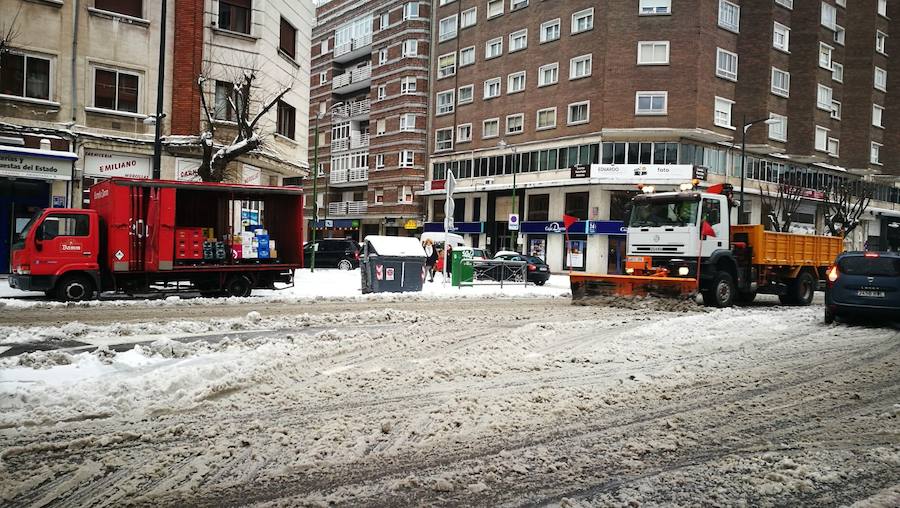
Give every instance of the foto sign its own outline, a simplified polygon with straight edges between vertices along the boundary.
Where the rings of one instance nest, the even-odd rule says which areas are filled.
[[[590,170],[591,178],[613,183],[671,183],[675,184],[689,182],[694,178],[694,166],[685,164],[667,164],[663,165],[645,164],[592,164]]]

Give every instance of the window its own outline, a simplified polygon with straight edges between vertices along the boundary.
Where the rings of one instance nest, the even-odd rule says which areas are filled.
[[[494,98],[500,96],[501,92],[501,78],[493,78],[484,82],[484,99],[489,99]]]
[[[733,101],[720,97],[715,97],[715,108],[714,121],[715,125],[728,128],[732,128],[732,107],[734,103]]]
[[[887,71],[881,68],[876,66],[874,73],[874,87],[881,91],[886,92]]]
[[[877,13],[883,17],[887,17],[887,0],[878,0],[877,3]]]
[[[27,98],[49,100],[51,99],[50,89],[51,83],[51,63],[49,59],[31,55],[3,52],[0,56],[0,94]]]
[[[413,167],[414,163],[414,152],[411,150],[404,150],[400,152],[399,163],[399,167]]]
[[[218,28],[234,32],[249,34],[251,25],[251,18],[252,0],[219,0]],[[112,2],[117,0],[110,0]]]
[[[883,119],[884,107],[877,105],[873,105],[872,114],[872,125],[874,126],[883,128]]]
[[[439,129],[435,131],[435,151],[445,151],[452,150],[453,146],[453,128],[446,128],[444,129]]]
[[[390,24],[389,19],[389,13],[385,12],[380,14],[380,21],[379,25],[381,30],[384,30],[389,27]]]
[[[504,0],[488,0],[487,5],[487,15],[488,19],[497,16],[504,14]]]
[[[726,0],[719,0],[718,26],[730,31],[737,32],[739,31],[740,18],[740,7]]]
[[[400,114],[399,121],[399,132],[409,132],[414,130],[416,126],[415,115],[410,113]]]
[[[475,64],[475,50],[474,46],[469,46],[471,47],[464,48],[459,51],[459,67],[463,67],[469,65]]]
[[[403,20],[411,20],[419,18],[419,2],[412,2],[404,5],[403,14]]]
[[[384,154],[376,154],[375,157],[375,167],[376,169],[380,169],[384,168],[385,164],[385,158]]]
[[[401,57],[408,57],[417,56],[417,40],[405,40],[403,43]]]
[[[639,15],[666,15],[671,14],[671,0],[640,0],[639,5]]]
[[[95,72],[94,91],[94,107],[99,108],[134,113],[138,113],[139,89],[139,75],[113,70],[96,68]]]
[[[831,70],[832,58],[833,47],[830,46],[824,43],[820,42],[819,53],[819,66],[826,69]]]
[[[510,94],[524,91],[526,82],[526,74],[524,70],[519,72],[508,75],[508,79],[507,94]]]
[[[290,139],[295,139],[296,115],[296,109],[280,99],[277,104],[277,133]]]
[[[841,120],[842,104],[841,102],[832,99],[830,118],[837,120]]]
[[[55,213],[46,217],[40,225],[40,231],[43,239],[47,240],[62,236],[70,236],[85,237],[89,236],[89,217],[86,213],[76,214],[61,214]]]
[[[524,129],[524,114],[515,114],[513,115],[508,115],[506,118],[506,134],[509,135],[521,134]]]
[[[775,0],[775,3],[784,7],[790,10],[791,9],[793,8],[793,0]]]
[[[455,1],[456,0],[439,0],[439,6],[444,6],[449,4]]]
[[[414,194],[411,186],[402,186],[399,194],[398,195],[398,203],[412,203]]]
[[[572,15],[571,26],[571,31],[572,35],[593,29],[593,23],[594,9],[590,8],[577,12]]]
[[[640,115],[663,115],[667,114],[667,91],[638,91],[636,95],[635,114]]]
[[[503,38],[496,38],[490,40],[486,42],[485,47],[485,58],[488,59],[497,57],[502,55],[503,47]]]
[[[590,104],[588,100],[583,102],[569,104],[568,106],[567,125],[575,125],[589,122],[589,108]]]
[[[283,16],[280,21],[280,30],[279,49],[292,58],[295,58],[296,46],[296,30]]]
[[[386,98],[386,89],[385,85],[381,85],[377,87],[377,95],[376,93],[377,100],[382,100]]]
[[[717,63],[716,76],[735,81],[737,80],[738,62],[738,55],[729,51],[717,47]]]
[[[526,7],[528,6],[529,0],[510,0],[510,7],[511,11]]]
[[[405,77],[401,79],[401,95],[412,94],[417,91],[417,81],[415,77]]]
[[[474,94],[474,85],[468,85],[459,87],[457,100],[459,105],[466,104],[473,102]]]
[[[845,45],[846,33],[845,29],[839,25],[835,25],[835,30],[834,34],[833,39],[835,43],[841,45]]]
[[[554,84],[558,82],[558,63],[545,65],[540,67],[538,73],[538,87]]]
[[[827,152],[828,147],[827,142],[829,129],[820,126],[816,126],[815,131],[815,149],[819,151]]]
[[[829,87],[822,84],[817,84],[817,107],[823,110],[830,111],[832,106],[833,92],[832,88]]]
[[[876,142],[872,142],[870,150],[870,163],[880,165],[880,149],[883,145]]]
[[[384,190],[382,189],[375,189],[374,192],[374,203],[383,203],[384,201]]]
[[[844,69],[843,65],[836,62],[832,62],[832,79],[837,82],[843,83]]]
[[[320,42],[320,54],[324,54],[329,52],[329,41],[330,40],[326,39]]]
[[[774,22],[773,33],[773,48],[786,52],[789,51],[790,28],[778,22]]]
[[[837,11],[836,7],[822,0],[821,5],[821,25],[832,30],[835,30],[836,23]]]
[[[499,136],[499,118],[494,118],[492,119],[488,119],[483,121],[482,138],[491,138]]]
[[[460,19],[460,29],[469,27],[474,26],[477,22],[477,7],[472,7],[472,8],[462,11]]]
[[[328,72],[326,71],[321,71],[319,75],[319,83],[320,85],[327,84],[328,80]]]
[[[439,20],[439,41],[446,41],[455,38],[457,34],[458,18],[456,14]]]
[[[523,50],[527,48],[527,29],[523,29],[512,33],[509,36],[509,53],[513,52]]]
[[[455,91],[452,90],[437,93],[437,115],[441,115],[451,113],[454,111],[455,103]]]
[[[142,0],[96,0],[94,5],[96,9],[122,14],[137,18],[143,18]],[[245,3],[250,4],[249,0]],[[234,2],[239,4],[243,2]]]
[[[540,27],[540,42],[543,43],[554,41],[560,39],[560,19],[559,18],[542,23]]]
[[[233,84],[228,82],[220,81],[216,81],[215,86],[215,108],[213,114],[214,118],[218,120],[229,121],[233,122],[236,121],[235,110],[232,106],[229,98],[235,99],[233,96]]]
[[[551,129],[556,127],[556,123],[557,111],[555,107],[553,108],[541,109],[537,111],[536,128],[538,130]]]
[[[472,124],[464,124],[457,126],[457,143],[469,142],[472,138]]]
[[[770,119],[778,121],[768,124],[768,138],[778,141],[785,142],[787,137],[787,118],[788,117],[772,113],[770,115]]]
[[[876,51],[882,54],[886,54],[886,48],[887,34],[877,30],[876,35]]]
[[[592,55],[588,54],[570,59],[570,79],[577,79],[590,76],[592,71]]]
[[[637,65],[669,65],[669,41],[642,41],[638,43],[638,54]]]
[[[376,135],[384,135],[386,132],[386,120],[384,119],[378,119],[376,122]]]
[[[456,74],[456,52],[440,56],[438,60],[438,79],[448,77]]]
[[[790,74],[787,72],[772,66],[771,91],[773,94],[785,97],[789,97],[790,81]]]

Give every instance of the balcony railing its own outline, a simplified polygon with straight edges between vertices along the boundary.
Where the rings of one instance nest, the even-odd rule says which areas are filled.
[[[334,57],[338,57],[347,53],[364,48],[372,44],[372,37],[371,33],[366,35],[352,39],[344,43],[335,46],[333,52]]]
[[[370,64],[365,66],[356,68],[351,71],[334,77],[333,80],[333,90],[337,89],[356,83],[357,83],[371,79],[371,72],[372,68]]]
[[[366,148],[370,145],[370,136],[368,132],[359,134],[353,132],[349,138],[337,138],[332,140],[331,145],[331,151],[334,152],[346,151],[346,150]]]
[[[371,110],[371,102],[368,98],[363,100],[357,101],[340,106],[333,109],[332,112],[335,117],[352,118],[369,115]]]
[[[364,133],[357,136],[351,136],[350,141],[350,145],[351,149],[356,149],[368,147],[370,143],[370,138],[369,133]]]
[[[367,201],[345,201],[339,202],[329,203],[328,208],[329,215],[358,215],[365,214],[367,210]]]
[[[368,181],[368,167],[363,167],[361,168],[355,168],[336,170],[332,170],[330,177],[331,184],[340,184],[360,182],[360,183]]]

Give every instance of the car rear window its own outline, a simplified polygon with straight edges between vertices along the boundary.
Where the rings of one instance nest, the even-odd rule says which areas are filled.
[[[839,268],[840,272],[849,275],[884,276],[900,276],[900,258],[886,257],[876,257],[853,256],[843,258],[839,263]]]

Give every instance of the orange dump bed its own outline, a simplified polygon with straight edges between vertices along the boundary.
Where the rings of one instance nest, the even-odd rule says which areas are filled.
[[[838,254],[843,251],[843,240],[838,237],[806,235],[765,231],[763,225],[735,225],[731,227],[732,241],[746,241],[753,250],[753,264],[758,265],[787,266],[812,266],[816,267],[829,266]]]

